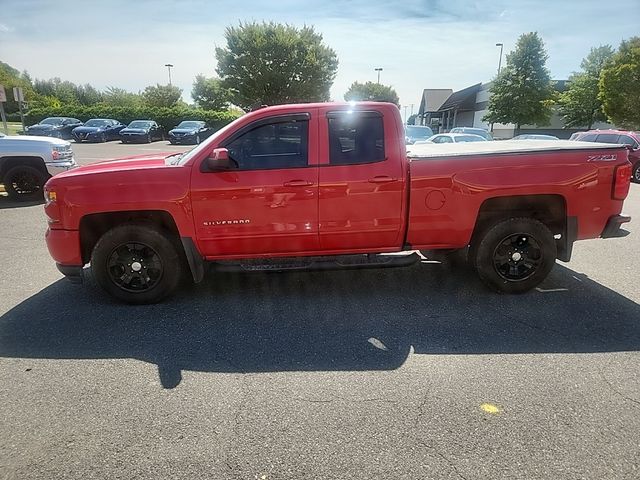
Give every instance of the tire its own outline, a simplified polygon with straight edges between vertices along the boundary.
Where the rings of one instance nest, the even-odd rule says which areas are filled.
[[[5,175],[3,180],[6,192],[11,199],[22,201],[42,200],[43,196],[43,187],[47,179],[46,175],[41,171],[34,167],[27,165],[20,165],[9,169]]]
[[[104,291],[121,301],[131,304],[146,304],[157,303],[173,293],[181,282],[184,275],[183,263],[176,245],[168,235],[150,226],[137,224],[124,224],[108,231],[99,239],[92,253],[91,264],[94,277]]]
[[[107,137],[105,133],[102,133],[101,137],[100,138],[100,142],[102,143],[106,143],[107,141]]]
[[[481,280],[492,290],[505,293],[523,293],[532,289],[542,282],[547,276],[555,264],[557,253],[555,240],[552,233],[543,223],[531,218],[511,218],[495,224],[486,230],[480,237],[477,246],[472,246],[470,253],[473,264]]]
[[[149,134],[147,136],[147,143],[152,143],[153,141],[152,136],[153,135]]]
[[[640,183],[640,160],[636,165],[633,170],[632,176],[632,180],[636,183]]]

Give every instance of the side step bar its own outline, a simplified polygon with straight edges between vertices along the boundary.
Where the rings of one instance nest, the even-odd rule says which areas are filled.
[[[346,255],[322,257],[302,257],[248,260],[236,261],[219,261],[212,264],[217,271],[230,272],[272,271],[277,272],[299,270],[323,270],[353,268],[370,268],[403,267],[409,266],[419,261],[421,257],[416,253],[402,253],[398,254],[380,254]]]

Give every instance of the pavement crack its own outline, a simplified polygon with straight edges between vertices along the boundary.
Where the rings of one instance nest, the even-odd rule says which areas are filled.
[[[452,470],[457,476],[463,480],[468,480],[468,478],[460,472],[456,465],[446,456],[442,453],[434,446],[422,440],[418,440],[421,444],[432,451],[449,465]]]
[[[602,370],[598,370],[599,373],[603,381],[608,386],[610,391],[611,391],[622,398],[635,404],[640,406],[640,401],[626,395],[619,390],[608,380],[606,376]]]

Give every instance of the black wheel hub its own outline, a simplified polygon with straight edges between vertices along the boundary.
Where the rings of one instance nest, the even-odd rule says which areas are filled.
[[[11,180],[11,184],[14,190],[19,194],[27,194],[37,192],[40,188],[38,176],[27,171],[21,172],[13,176]]]
[[[521,233],[517,234],[513,234],[503,239],[496,247],[493,254],[493,261],[496,272],[504,279],[508,281],[521,281],[531,277],[542,263],[543,257],[542,250],[537,240],[530,235]]]
[[[163,266],[160,257],[155,250],[146,244],[138,243],[126,243],[115,248],[107,259],[107,271],[112,282],[120,288],[129,292],[141,292],[149,290],[156,286],[162,277],[163,273]]]

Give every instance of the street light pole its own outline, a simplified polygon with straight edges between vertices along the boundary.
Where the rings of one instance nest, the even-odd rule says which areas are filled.
[[[168,69],[168,73],[169,83],[170,87],[172,85],[171,78],[171,68],[175,65],[167,63],[169,64],[165,64],[165,65]]]
[[[374,69],[377,73],[377,82],[379,85],[380,81],[380,72],[384,69],[379,67]]]
[[[500,73],[501,69],[501,64],[503,53],[503,43],[495,43],[497,44],[495,45],[500,47],[500,55],[498,69],[498,74]]]

